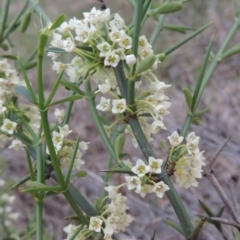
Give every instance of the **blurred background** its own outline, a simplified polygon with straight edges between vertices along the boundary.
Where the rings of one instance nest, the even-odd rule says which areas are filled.
[[[171,114],[167,115],[164,120],[167,130],[156,134],[151,144],[159,158],[164,158],[164,153],[161,148],[160,141],[166,139],[172,132],[181,128],[187,113],[187,109],[182,89],[186,87],[194,89],[207,46],[212,36],[214,35],[213,54],[219,49],[234,21],[234,9],[232,1],[224,0],[203,0],[186,3],[182,11],[167,15],[165,20],[166,24],[185,25],[198,28],[212,21],[211,26],[195,38],[174,52],[159,66],[157,73],[158,79],[172,85],[166,92],[172,104],[170,110]],[[224,59],[218,65],[204,94],[198,109],[209,107],[210,111],[202,117],[200,126],[192,125],[191,130],[201,137],[200,149],[205,151],[206,162],[211,158],[228,137],[230,137],[228,144],[223,150],[214,166],[214,172],[229,197],[232,198],[229,186],[230,182],[233,182],[236,195],[240,203],[240,188],[238,179],[240,167],[240,115],[239,111],[240,101],[240,54]],[[102,194],[103,182],[99,170],[106,168],[107,158],[107,152],[95,128],[85,100],[74,103],[73,113],[70,122],[70,127],[73,131],[72,136],[74,140],[79,133],[82,140],[90,142],[89,151],[83,156],[86,163],[83,167],[88,173],[87,178],[80,178],[74,181],[75,185],[87,199],[93,203],[96,198]],[[163,222],[167,218],[176,220],[175,214],[166,196],[162,200],[150,195],[143,198],[126,190],[130,212],[135,219],[125,233],[118,234],[116,239],[127,240],[133,240],[138,239],[147,240],[151,238],[152,232],[156,230],[156,239],[167,240],[181,239],[178,233]],[[223,205],[218,195],[207,179],[203,177],[200,181],[199,187],[187,190],[177,189],[181,195],[193,222],[199,214],[204,216],[204,211],[200,208],[198,200],[202,200],[210,206],[212,211],[216,213]],[[70,208],[61,195],[46,199],[44,211],[44,224],[49,230],[49,239],[60,240],[64,238],[63,228],[70,223],[63,218],[72,214]],[[71,17],[82,18],[82,12],[90,11],[93,6],[100,8],[101,4],[96,0],[56,0],[52,1],[44,0],[39,0],[39,4],[52,21],[61,14],[65,13],[68,21]],[[0,150],[2,166],[4,170],[1,178],[6,178],[10,181],[15,181],[27,174],[27,163],[23,152],[19,151],[13,152],[4,148]],[[35,13],[30,27],[23,35],[17,30],[11,38],[16,53],[24,58],[37,46],[37,31],[42,27],[38,17]],[[30,224],[34,207],[34,201],[30,195],[24,194],[16,190],[15,193],[17,197],[13,208],[22,214],[16,224],[16,228],[23,229]],[[156,53],[162,52],[184,38],[184,34],[163,29],[160,34],[154,47]],[[118,0],[105,0],[106,5],[111,9],[111,13],[117,12],[124,18],[126,23],[131,23],[134,9],[128,1]],[[51,60],[47,59],[44,64],[44,74],[46,95],[56,78],[56,74],[51,69]],[[206,240],[223,239],[214,225],[206,224],[199,239]],[[142,157],[140,150],[133,147],[131,143],[126,145],[124,150],[129,153],[134,161]],[[10,9],[12,18],[25,2],[25,0],[11,1]],[[154,27],[154,21],[150,18],[146,23],[142,33],[150,37]],[[240,35],[240,29],[229,45],[229,48],[239,43]],[[231,227],[224,226],[228,239],[232,239]],[[118,175],[112,182],[118,184],[123,181],[123,176]],[[61,87],[58,92],[59,96],[68,95],[67,90]],[[36,77],[35,70],[29,72],[30,79],[34,82]],[[222,216],[230,218],[226,210]],[[50,119],[55,122],[54,118],[50,112]]]

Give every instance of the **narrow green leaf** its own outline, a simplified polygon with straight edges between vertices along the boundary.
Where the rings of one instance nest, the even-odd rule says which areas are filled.
[[[200,231],[202,228],[205,222],[205,218],[201,218],[193,230],[189,237],[189,240],[194,240],[198,238]]]
[[[0,44],[3,40],[3,33],[6,26],[7,18],[8,18],[9,8],[10,0],[3,0],[1,9],[0,22]]]
[[[39,16],[41,18],[45,21],[45,23],[53,22],[51,20],[42,9],[37,3],[36,0],[28,0],[31,4],[34,10]]]
[[[23,86],[15,86],[14,88],[14,92],[20,96],[24,97],[26,99],[32,103],[34,104],[36,103],[29,92],[27,88]]]
[[[124,146],[125,140],[125,139],[124,135],[120,134],[119,134],[116,139],[114,145],[115,152],[117,157],[119,158],[121,152]]]
[[[110,169],[100,170],[100,172],[105,172],[116,173],[127,174],[131,175],[135,175],[131,170],[119,168],[120,169]]]
[[[164,3],[160,6],[161,7],[156,8],[149,13],[152,14],[166,14],[178,11],[182,9],[183,8],[183,4],[182,3],[178,1],[179,2],[175,1],[176,2],[172,1],[174,2]]]
[[[193,98],[191,90],[187,88],[184,88],[183,91],[185,96],[185,100],[190,111],[192,104],[192,102]]]
[[[5,58],[6,58],[14,60],[17,60],[17,56],[11,55],[10,55],[6,54],[8,55],[3,55],[0,57]]]
[[[163,28],[164,29],[168,30],[173,31],[179,32],[185,34],[187,30],[195,30],[195,28],[185,26],[173,25],[164,25]]]
[[[164,222],[168,225],[175,229],[177,231],[182,235],[184,236],[184,233],[182,228],[181,225],[169,219],[165,219]]]
[[[215,217],[214,213],[213,213],[205,203],[200,200],[199,199],[199,203],[200,205],[207,214],[209,217]]]
[[[71,236],[69,239],[70,240],[74,240],[80,232],[82,230],[83,226],[84,225],[79,225],[81,226],[76,229],[78,230],[75,230],[75,231]]]
[[[82,170],[83,171],[78,171],[78,172],[72,175],[71,174],[71,179],[75,178],[76,177],[81,177],[79,178],[87,177],[87,172]]]
[[[20,21],[19,20],[22,16],[26,10],[28,5],[28,0],[26,0],[25,4],[21,10],[19,11],[18,12],[10,23],[10,25],[9,23],[6,29],[4,29],[4,39],[6,39],[8,37],[9,33],[15,30],[17,26],[18,27],[20,25]]]
[[[205,108],[205,109],[195,112],[193,116],[196,117],[200,117],[206,113],[210,111],[210,108]]]
[[[25,176],[15,183],[13,185],[10,189],[11,190],[13,190],[17,188],[21,185],[28,181],[29,179],[30,181],[31,176],[30,178],[30,174],[29,174]]]
[[[61,191],[61,186],[48,186],[39,182],[35,181],[28,181],[27,183],[27,187],[26,187],[19,189],[23,192],[27,192],[32,193],[30,192],[45,191]]]
[[[71,183],[69,186],[69,189],[70,193],[76,202],[80,207],[86,214],[86,215],[91,216],[96,216],[97,212],[96,211],[90,204],[81,194]]]
[[[63,77],[64,69],[59,75],[57,79],[54,84],[53,88],[52,88],[48,98],[45,104],[46,104],[47,107],[51,102],[54,96],[59,85],[61,80],[62,80],[62,75]]]
[[[216,217],[221,217],[225,209],[225,206],[221,207],[219,211],[216,215]]]
[[[29,80],[23,65],[21,60],[18,56],[17,60],[18,60],[19,67],[21,71],[23,77],[27,87],[28,93],[31,97],[32,100],[33,98],[34,103],[37,103],[38,100],[36,96],[35,97],[35,92],[33,91],[32,86]],[[20,85],[19,87],[21,87]]]
[[[50,29],[51,30],[53,30],[59,27],[65,20],[66,19],[66,15],[64,14],[63,14],[59,16],[52,25]]]
[[[73,95],[75,96],[70,96],[55,102],[51,103],[50,106],[52,106],[67,102],[70,102],[81,99],[85,96],[81,95]]]
[[[213,38],[212,38],[208,45],[207,49],[201,69],[199,75],[196,86],[194,91],[192,104],[191,109],[194,114],[195,109],[197,108],[198,102],[199,101],[204,89],[201,90],[201,87],[205,72],[208,62],[212,46],[213,42]]]
[[[37,67],[38,61],[36,60],[32,60],[34,61],[31,61],[24,65],[24,69],[27,70],[34,68],[36,65]]]
[[[23,33],[27,30],[28,27],[31,20],[32,10],[30,10],[26,12],[23,17],[21,21],[20,28],[20,32]]]
[[[210,24],[207,24],[197,30],[191,34],[175,45],[169,49],[167,49],[164,53],[165,55],[169,55],[171,53],[175,50],[179,48],[179,47],[183,45],[193,38],[199,34],[212,24],[213,23],[208,23]]]
[[[49,46],[51,47],[48,47],[46,48],[46,52],[63,53],[68,53],[66,51],[60,48]]]
[[[234,10],[235,18],[239,18],[240,16],[240,9],[239,5],[238,0],[234,0]]]
[[[238,44],[236,45],[230,49],[223,53],[224,54],[220,57],[225,58],[238,54],[239,52],[240,54],[240,44]]]
[[[80,95],[83,95],[83,91],[80,90],[77,85],[75,85],[72,83],[66,80],[63,80],[63,78],[60,82],[62,85],[71,90],[75,92]]]

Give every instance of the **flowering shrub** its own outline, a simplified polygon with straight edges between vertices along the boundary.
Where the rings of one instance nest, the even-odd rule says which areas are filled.
[[[198,179],[202,177],[203,169],[206,164],[204,154],[198,147],[200,139],[194,132],[187,134],[191,123],[199,123],[201,117],[207,110],[197,111],[198,104],[212,72],[204,75],[211,51],[212,40],[208,46],[199,79],[194,90],[184,89],[184,94],[189,111],[183,126],[179,132],[175,131],[168,137],[169,143],[164,145],[168,155],[166,160],[161,156],[156,156],[150,145],[153,135],[167,129],[163,118],[169,114],[171,102],[167,95],[167,90],[171,85],[159,80],[154,72],[170,53],[203,31],[208,25],[198,29],[176,45],[161,53],[155,52],[153,47],[154,39],[139,33],[148,16],[156,16],[177,11],[183,7],[183,2],[166,2],[156,7],[152,1],[131,1],[135,9],[133,23],[128,25],[118,13],[112,14],[103,2],[102,9],[92,8],[90,12],[83,12],[83,19],[72,18],[67,22],[63,14],[54,22],[49,22],[45,15],[36,3],[30,0],[33,8],[39,15],[44,17],[46,27],[40,30],[37,52],[37,95],[33,89],[33,85],[26,72],[27,68],[20,58],[15,58],[22,75],[21,79],[6,59],[0,60],[0,138],[1,142],[12,139],[10,149],[21,149],[25,151],[29,170],[28,178],[15,184],[15,188],[26,182],[21,191],[32,195],[36,201],[37,212],[36,221],[36,239],[43,240],[42,212],[44,199],[49,195],[62,193],[75,213],[75,224],[71,223],[63,229],[67,234],[67,239],[89,239],[99,232],[105,240],[115,239],[116,234],[125,230],[134,220],[126,203],[127,197],[122,194],[120,189],[124,187],[144,198],[148,193],[153,193],[161,199],[166,193],[181,225],[169,223],[187,239],[196,239],[204,221],[200,221],[201,226],[193,226],[184,206],[171,181],[173,175],[178,186],[185,189],[198,186]],[[68,123],[71,116],[72,102],[79,99],[86,99],[97,129],[109,153],[105,181],[105,195],[94,208],[71,184],[72,178],[86,175],[82,168],[84,164],[84,155],[91,146],[90,142],[80,141],[80,135],[75,141],[69,138],[70,131]],[[52,59],[52,69],[59,75],[48,96],[44,93],[42,72],[43,73],[42,63],[46,55]],[[127,137],[131,138],[133,146],[142,150],[144,159],[138,159],[135,163],[122,152]],[[70,91],[69,96],[54,102],[53,99],[60,84],[64,86]],[[51,123],[48,117],[49,109],[61,103],[66,103],[66,109],[56,108],[54,112],[58,124]],[[113,174],[125,174],[125,181],[117,186],[108,185]],[[9,213],[8,218],[12,219],[17,217],[6,207],[1,213]],[[56,180],[57,185],[47,185],[45,180],[50,177]],[[29,23],[29,11],[22,19],[22,25]],[[28,100],[29,104],[21,104],[18,100],[19,95]],[[70,62],[63,61],[65,54],[69,54],[72,58]],[[0,39],[4,43],[4,33]],[[110,115],[107,122],[103,120]]]

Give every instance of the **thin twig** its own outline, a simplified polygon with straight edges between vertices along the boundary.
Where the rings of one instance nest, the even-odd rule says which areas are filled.
[[[222,223],[228,225],[230,225],[239,229],[240,228],[240,224],[238,223],[229,221],[228,219],[215,217],[211,217],[210,219],[214,221]]]
[[[230,186],[230,188],[232,199],[231,197],[232,201],[234,210],[239,217],[239,204],[237,200],[236,191],[236,189],[234,185],[234,182],[231,178],[229,182]]]
[[[218,193],[223,202],[228,210],[233,219],[238,223],[240,222],[239,218],[235,212],[230,201],[228,197],[225,193],[223,189],[216,178],[215,177],[213,171],[209,172],[211,173],[204,173],[204,177],[205,175],[209,180],[215,189]]]
[[[215,162],[217,158],[222,151],[223,149],[226,145],[230,139],[230,137],[228,137],[225,141],[219,148],[211,159],[210,158],[209,164],[209,168],[212,169]]]

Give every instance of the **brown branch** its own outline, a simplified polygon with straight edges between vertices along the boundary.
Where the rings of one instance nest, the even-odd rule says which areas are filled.
[[[222,223],[228,225],[235,227],[239,229],[240,228],[240,224],[238,223],[229,221],[228,219],[215,217],[211,217],[210,219],[214,221]]]

